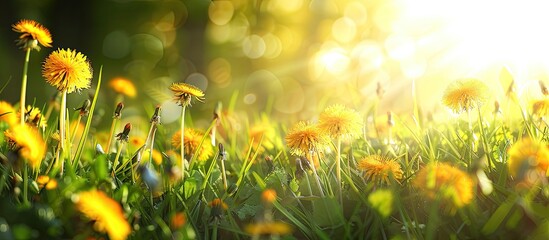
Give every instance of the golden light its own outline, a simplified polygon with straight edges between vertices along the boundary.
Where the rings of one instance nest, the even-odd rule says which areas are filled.
[[[404,8],[403,16],[397,22],[395,28],[407,26],[404,22],[408,22],[410,37],[426,28],[434,28],[431,33],[424,34],[416,40],[431,37],[435,37],[441,41],[445,41],[448,46],[448,56],[464,61],[466,67],[478,69],[497,63],[516,65],[542,63],[549,67],[549,61],[546,56],[549,51],[549,32],[545,30],[549,21],[549,16],[546,11],[549,7],[549,2],[536,0],[524,1],[500,1],[494,0],[480,1],[468,0],[464,1],[434,0],[422,0],[410,2],[403,0]],[[426,26],[427,19],[430,24]]]

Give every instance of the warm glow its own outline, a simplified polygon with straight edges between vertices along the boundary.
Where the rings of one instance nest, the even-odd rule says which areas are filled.
[[[443,54],[437,57],[439,62],[456,64],[458,68],[467,69],[468,73],[484,70],[488,67],[496,65],[506,65],[517,69],[540,67],[549,67],[549,60],[546,56],[549,52],[549,33],[546,29],[546,24],[549,20],[547,12],[549,2],[540,0],[520,1],[501,1],[493,0],[481,1],[467,0],[463,1],[435,0],[421,0],[417,1],[402,1],[403,10],[402,15],[393,26],[393,30],[406,35],[398,39],[415,38],[416,45],[431,41],[437,43],[425,45],[417,54],[429,54],[429,48],[439,48]],[[405,41],[402,45],[407,46]]]

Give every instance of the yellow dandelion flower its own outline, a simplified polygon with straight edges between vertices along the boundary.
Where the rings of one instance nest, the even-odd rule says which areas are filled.
[[[174,214],[171,219],[170,224],[173,230],[174,229],[178,229],[185,225],[186,221],[186,217],[184,213],[183,212],[179,212],[175,214]]]
[[[37,178],[36,182],[41,190],[43,188],[44,188],[45,186],[46,190],[51,190],[57,188],[58,184],[56,179],[51,179],[49,176],[45,175],[41,175]]]
[[[257,124],[250,128],[249,133],[249,140],[253,139],[252,146],[259,151],[264,151],[265,149],[269,150],[273,149],[275,145],[274,145],[276,134],[275,128],[267,122],[263,122],[258,124]],[[261,147],[259,144],[261,140]]]
[[[358,168],[364,172],[366,179],[371,180],[376,182],[380,182],[390,184],[389,176],[391,176],[397,181],[401,180],[403,176],[403,172],[399,163],[392,159],[387,158],[379,155],[372,155],[366,157],[358,162]]]
[[[43,117],[39,108],[33,107],[29,105],[28,105],[25,111],[25,122],[28,124],[32,126],[37,127],[44,129],[47,127],[47,120]],[[19,111],[17,114],[17,118],[21,118],[21,114]]]
[[[130,226],[124,216],[124,213],[119,203],[109,197],[103,192],[95,190],[83,192],[80,193],[76,202],[76,208],[90,219],[95,221],[94,226],[95,229],[100,232],[106,232],[110,239],[126,239],[131,232]]]
[[[443,99],[443,103],[455,113],[460,113],[464,111],[468,111],[476,107],[479,107],[487,101],[489,93],[489,89],[482,81],[475,79],[461,79],[456,81],[449,85],[444,94]]]
[[[43,65],[42,74],[48,83],[55,87],[61,92],[66,91],[70,93],[84,89],[89,87],[92,76],[92,69],[88,61],[86,56],[79,52],[69,49],[59,49],[53,52],[48,56]]]
[[[213,208],[218,207],[224,210],[226,210],[228,209],[228,205],[225,202],[218,198],[213,199],[210,203],[209,201],[208,205]]]
[[[437,199],[449,210],[451,214],[454,214],[456,210],[472,202],[474,196],[473,189],[474,183],[471,177],[459,169],[445,163],[434,163],[426,166],[418,172],[416,177],[413,182],[413,185],[421,191],[423,195],[432,200]]]
[[[262,192],[261,196],[261,200],[265,203],[272,203],[276,200],[277,196],[277,194],[275,190],[273,189],[266,189]]]
[[[532,113],[537,116],[540,117],[544,117],[548,115],[549,113],[549,99],[540,99],[542,100],[537,100],[532,103]]]
[[[162,154],[157,150],[155,149],[153,149],[152,155],[152,159],[156,165],[158,165],[162,164],[163,160]],[[142,159],[147,160],[151,157],[150,154],[150,150],[148,149],[144,151],[143,152]]]
[[[21,33],[17,41],[17,45],[18,45],[25,49],[28,48],[32,48],[37,50],[41,50],[38,44],[40,44],[45,47],[51,47],[52,39],[51,35],[48,29],[44,27],[40,24],[32,20],[28,20],[24,19],[26,20],[21,20],[15,24],[12,25],[12,30],[16,32]]]
[[[145,140],[141,137],[133,136],[129,138],[129,142],[132,146],[137,148],[141,147],[145,144]]]
[[[546,145],[528,138],[524,138],[516,142],[508,151],[509,158],[507,162],[510,174],[515,178],[528,180],[531,182],[535,181],[540,176],[545,176],[546,173],[549,167],[549,149]]]
[[[316,151],[326,146],[328,141],[325,135],[321,133],[317,125],[310,124],[302,121],[296,124],[288,133],[285,138],[287,145],[291,150],[292,154],[303,156],[307,155],[311,151]]]
[[[204,95],[203,91],[196,87],[192,85],[184,83],[173,83],[169,88],[173,93],[174,94],[174,98],[173,99],[182,106],[189,106],[191,102],[192,97],[194,97],[199,101],[203,99]]]
[[[283,222],[275,221],[277,222],[264,222],[246,225],[245,230],[248,234],[253,235],[285,235],[290,234],[293,230],[291,226],[290,225]]]
[[[110,80],[109,85],[115,92],[133,98],[137,95],[137,91],[135,86],[131,80],[125,78],[119,77],[117,77]]]
[[[26,125],[21,125],[17,124],[12,127],[4,132],[5,136],[11,144],[12,149],[17,152],[22,158],[26,159],[33,168],[37,168],[40,167],[41,162],[45,155],[46,151],[46,145],[37,129],[31,127]]]
[[[194,154],[199,154],[195,157],[199,162],[203,163],[210,158],[213,154],[213,147],[209,144],[209,140],[205,139],[201,146],[200,151],[198,148],[203,138],[205,137],[203,132],[190,128],[184,128],[184,148],[186,156],[190,156]],[[177,149],[181,148],[181,131],[177,131],[172,137],[172,141],[171,142],[173,147]]]
[[[341,105],[336,104],[327,108],[320,114],[318,128],[324,133],[333,138],[353,138],[360,135],[362,131],[363,123],[362,117],[354,110]]]
[[[12,126],[18,123],[19,121],[18,117],[17,112],[10,103],[4,101],[0,101],[0,121],[4,121],[4,122],[8,123],[8,125]]]

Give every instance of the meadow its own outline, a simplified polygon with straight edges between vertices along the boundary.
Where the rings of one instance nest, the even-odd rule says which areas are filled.
[[[549,91],[543,81],[539,81],[539,98],[517,93],[513,75],[503,66],[498,79],[500,86],[488,86],[481,80],[469,78],[455,79],[442,93],[443,114],[450,114],[454,118],[441,120],[436,113],[424,113],[415,100],[410,115],[379,111],[378,106],[384,99],[384,88],[380,85],[372,94],[377,98],[358,110],[340,103],[329,103],[313,118],[300,121],[273,121],[267,111],[244,116],[235,105],[236,92],[224,102],[210,102],[208,93],[188,83],[174,82],[167,89],[181,110],[178,124],[162,124],[160,103],[141,103],[147,124],[128,121],[124,117],[125,99],[136,97],[139,91],[129,78],[102,79],[102,69],[109,66],[91,65],[85,54],[73,49],[52,47],[52,38],[47,28],[32,20],[21,20],[11,27],[20,35],[17,42],[27,60],[20,65],[23,72],[20,102],[0,102],[0,239],[503,239],[546,239],[549,235],[549,153],[546,118],[549,113]],[[43,79],[59,92],[50,102],[34,102],[26,93],[28,68],[41,68]],[[114,109],[109,127],[94,125],[94,116],[103,106],[97,104],[101,92],[115,93],[118,97],[108,100]],[[196,105],[210,105],[214,110],[207,126],[196,126]],[[67,95],[89,92],[91,97],[81,102],[69,102]],[[505,97],[496,102],[489,94],[492,87],[505,89]],[[44,59],[32,59],[32,53],[40,49],[52,52]]]

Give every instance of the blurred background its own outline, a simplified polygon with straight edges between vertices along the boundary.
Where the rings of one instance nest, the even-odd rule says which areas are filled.
[[[520,91],[527,91],[540,80],[546,81],[546,70],[549,65],[549,37],[545,23],[549,22],[548,5],[542,1],[508,1],[362,0],[246,0],[220,1],[190,0],[107,0],[82,1],[60,0],[6,0],[0,12],[0,83],[7,85],[0,98],[15,104],[18,100],[24,54],[13,42],[19,35],[11,30],[11,25],[21,19],[33,19],[48,27],[53,37],[54,47],[31,53],[28,99],[44,104],[56,91],[40,75],[42,60],[56,48],[73,48],[88,56],[95,71],[93,83],[97,83],[97,73],[102,65],[104,82],[116,77],[130,78],[138,87],[138,97],[125,104],[151,109],[157,104],[169,104],[171,94],[166,87],[173,82],[186,82],[196,85],[206,92],[206,104],[195,104],[193,110],[210,117],[216,103],[220,101],[226,106],[233,100],[238,109],[251,112],[266,111],[275,119],[308,119],[330,104],[341,103],[359,110],[367,110],[378,97],[376,93],[385,92],[379,106],[382,112],[410,113],[414,93],[420,106],[427,111],[435,111],[440,108],[440,99],[447,85],[458,78],[473,77],[483,80],[492,88],[496,101],[505,92],[497,78],[502,67],[507,67],[514,76]],[[102,88],[100,101],[111,112],[115,95],[105,84]],[[69,95],[69,101],[85,98],[87,93]]]

